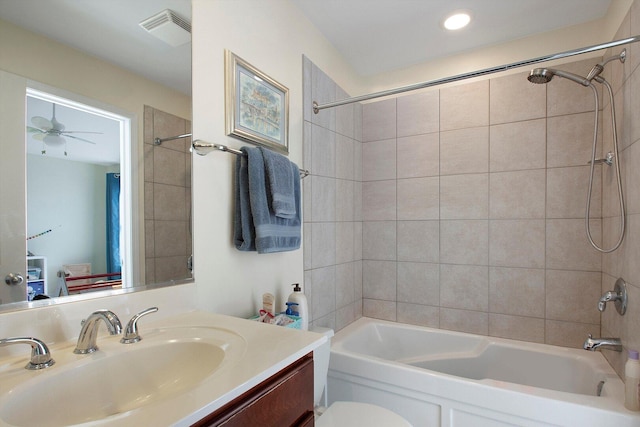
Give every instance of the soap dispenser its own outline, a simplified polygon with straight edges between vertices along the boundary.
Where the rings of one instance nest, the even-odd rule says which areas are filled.
[[[307,299],[299,285],[300,284],[293,284],[294,288],[293,292],[289,295],[288,300],[289,303],[297,304],[296,308],[298,312],[301,319],[301,329],[308,330],[309,314]]]

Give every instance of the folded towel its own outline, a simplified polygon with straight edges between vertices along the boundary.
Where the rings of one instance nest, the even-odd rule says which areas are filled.
[[[294,180],[291,174],[291,162],[284,156],[274,152],[266,148],[260,147],[261,153],[264,160],[268,186],[268,193],[272,210],[278,218],[293,219],[297,213],[294,191]]]
[[[277,217],[271,210],[268,202],[267,183],[264,158],[260,149],[251,147],[243,147],[242,151],[248,155],[248,167],[249,197],[253,222],[255,229],[255,248],[260,253],[266,253],[296,250],[300,247],[301,239],[300,194],[300,180],[298,167],[289,161],[289,172],[293,185],[295,215],[291,219]]]
[[[241,251],[255,251],[255,229],[252,216],[249,195],[248,160],[247,155],[239,155],[236,160],[236,172],[235,176],[236,180],[235,197],[234,228],[234,244],[237,249]]]

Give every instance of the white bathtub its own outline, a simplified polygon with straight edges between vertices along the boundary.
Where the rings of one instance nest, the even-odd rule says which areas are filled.
[[[591,426],[640,427],[640,414],[624,409],[624,384],[600,353],[441,330],[362,318],[337,333],[332,342],[328,384],[328,398],[330,403],[343,400],[371,403],[385,407],[403,416],[415,426],[443,427],[526,426]]]

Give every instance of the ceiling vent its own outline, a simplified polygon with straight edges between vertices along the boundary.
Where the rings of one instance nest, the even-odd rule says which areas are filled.
[[[149,33],[166,43],[174,47],[182,45],[191,41],[191,24],[170,10],[167,9],[139,23],[139,25]]]

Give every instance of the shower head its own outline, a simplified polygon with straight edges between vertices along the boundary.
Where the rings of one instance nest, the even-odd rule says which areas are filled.
[[[604,70],[604,66],[608,63],[615,60],[619,60],[620,62],[624,63],[626,58],[626,49],[623,49],[620,54],[611,57],[598,64],[594,65],[594,66],[587,75],[586,79],[590,81],[599,76],[602,72]]]
[[[531,71],[529,76],[527,77],[530,82],[536,84],[545,84],[549,82],[555,76],[563,77],[581,85],[588,87],[591,83],[590,80],[572,73],[560,70],[548,68],[536,68]]]

